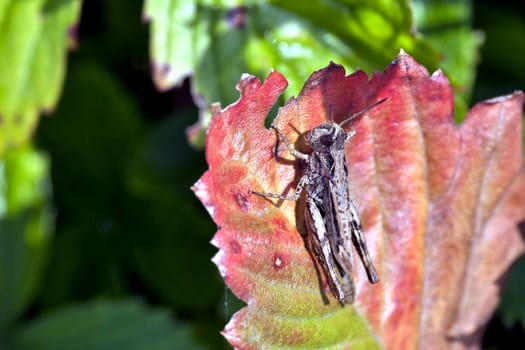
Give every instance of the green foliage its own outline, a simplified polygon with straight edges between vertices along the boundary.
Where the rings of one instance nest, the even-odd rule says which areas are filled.
[[[125,289],[121,259],[127,256],[129,238],[122,226],[126,224],[126,208],[129,195],[126,188],[126,168],[136,149],[142,146],[143,132],[139,113],[132,100],[107,70],[96,62],[82,61],[71,65],[66,81],[64,97],[53,118],[44,120],[39,135],[40,142],[46,146],[53,158],[51,171],[55,197],[58,204],[61,223],[57,228],[57,236],[46,279],[48,283],[43,286],[40,296],[45,306],[65,301],[73,294],[80,298],[99,294],[103,291],[108,295],[122,295]]]
[[[455,90],[455,113],[457,118],[464,116],[468,110],[475,78],[476,67],[479,60],[479,50],[484,38],[482,31],[472,31],[472,5],[470,0],[450,1],[435,0],[429,1],[418,0],[413,2],[416,26],[430,44],[444,55],[439,66],[444,71]]]
[[[523,90],[525,83],[525,61],[520,58],[525,56],[525,18],[524,11],[525,3],[521,3],[521,8],[517,6],[493,6],[489,3],[482,2],[476,5],[477,11],[475,25],[482,26],[486,41],[481,50],[482,59],[479,68],[479,76],[475,85],[475,99],[488,98],[494,95],[494,91],[511,91],[519,89]]]
[[[103,300],[98,300],[57,310],[45,315],[15,331],[11,346],[12,350],[53,350],[60,349],[83,350],[127,349],[132,350],[150,349],[155,350],[200,350],[204,348],[192,340],[191,329],[187,326],[173,321],[165,310],[152,309],[134,300],[113,301]]]
[[[510,328],[516,323],[520,323],[525,326],[525,304],[523,300],[523,287],[525,284],[525,258],[521,257],[515,265],[504,288],[502,295],[502,300],[499,306],[499,311],[502,315],[502,319],[505,325]]]
[[[74,27],[80,12],[81,0],[60,1],[56,0],[0,0],[0,65],[0,155],[9,147],[26,142],[37,124],[40,111],[52,111],[59,97],[65,72],[65,50],[75,42]]]
[[[178,83],[183,77],[193,72],[196,92],[209,102],[220,101],[225,104],[233,102],[237,96],[231,88],[237,81],[241,72],[247,69],[252,73],[267,74],[272,67],[286,76],[291,86],[288,96],[295,95],[309,74],[333,60],[343,64],[353,70],[358,66],[368,71],[381,69],[403,48],[433,69],[438,67],[439,53],[433,49],[420,36],[411,34],[412,15],[408,1],[385,1],[380,4],[363,1],[350,2],[317,0],[304,3],[293,1],[245,2],[242,7],[236,1],[188,1],[163,0],[146,2],[145,14],[152,23],[152,37],[151,52],[154,62],[156,83],[163,89]]]
[[[152,24],[151,52],[156,84],[163,90],[179,83],[181,79],[191,73],[195,93],[209,103],[219,101],[225,106],[237,99],[237,94],[231,87],[237,83],[240,72],[249,72],[264,78],[272,68],[285,75],[290,85],[283,97],[295,96],[310,73],[332,61],[343,64],[349,72],[359,68],[369,72],[383,69],[402,48],[431,71],[443,68],[457,92],[456,108],[459,115],[464,115],[468,107],[481,38],[480,33],[471,31],[471,6],[469,2],[417,1],[413,2],[392,0],[379,2],[359,1],[310,1],[306,3],[294,1],[247,1],[241,6],[235,1],[201,1],[151,0],[146,2],[145,14]],[[207,112],[207,104],[200,105]],[[207,126],[208,118],[202,123]]]
[[[61,212],[63,218],[58,230],[46,284],[41,291],[41,302],[49,307],[64,302],[73,295],[78,299],[103,294],[122,297],[130,287],[126,275],[132,273],[138,276],[146,288],[169,305],[184,310],[203,310],[214,305],[221,289],[219,279],[209,261],[214,251],[208,243],[213,228],[209,222],[202,219],[202,210],[189,191],[189,186],[203,169],[202,160],[188,145],[182,132],[194,116],[190,114],[179,114],[150,129],[141,123],[137,108],[128,94],[117,82],[112,74],[95,62],[80,62],[72,65],[67,80],[64,101],[59,107],[54,118],[43,123],[39,137],[53,155],[53,179],[57,201],[64,206]],[[198,261],[189,268],[188,264],[193,261]]]
[[[0,328],[5,327],[25,310],[36,294],[40,282],[52,234],[52,226],[49,198],[50,192],[48,174],[48,160],[46,156],[28,146],[15,150],[8,150],[0,162],[0,314]]]

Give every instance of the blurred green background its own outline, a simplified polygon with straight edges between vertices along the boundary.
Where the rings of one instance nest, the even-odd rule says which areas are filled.
[[[193,1],[85,0],[0,0],[0,109],[0,349],[229,349],[219,332],[241,304],[225,287],[216,268],[210,261],[216,250],[209,243],[217,228],[189,188],[206,169],[199,126],[192,128],[189,146],[187,128],[199,120],[206,125],[208,103],[218,101],[225,107],[239,96],[234,87],[242,73],[249,72],[264,78],[272,67],[282,72],[291,83],[286,96],[295,95],[309,74],[332,60],[353,71],[358,66],[369,73],[383,69],[402,47],[431,71],[443,67],[455,90],[458,121],[472,103],[525,88],[525,3],[521,1],[319,1]],[[513,349],[525,342],[525,302],[522,291],[525,280],[525,259],[520,259],[510,274],[499,310],[487,328],[484,349]],[[73,52],[67,52],[63,32],[77,38]],[[190,69],[194,71],[192,82],[186,77]],[[39,120],[40,110],[47,114]]]

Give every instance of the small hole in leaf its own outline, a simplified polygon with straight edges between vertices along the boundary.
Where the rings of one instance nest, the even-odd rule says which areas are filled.
[[[278,253],[275,253],[273,257],[273,266],[275,270],[279,270],[283,268],[286,264],[286,260],[284,256]]]

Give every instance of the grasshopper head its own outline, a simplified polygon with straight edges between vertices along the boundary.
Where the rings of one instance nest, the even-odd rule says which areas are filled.
[[[324,123],[311,130],[306,136],[306,141],[314,151],[319,151],[321,152],[334,147],[337,149],[343,149],[346,138],[346,132],[338,125],[334,123]]]

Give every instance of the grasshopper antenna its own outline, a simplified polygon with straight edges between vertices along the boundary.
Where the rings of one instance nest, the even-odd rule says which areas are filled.
[[[341,127],[345,124],[351,121],[357,117],[365,113],[375,107],[381,104],[387,100],[389,98],[387,97],[384,98],[370,105],[358,112],[354,113],[341,122],[339,125]]]

